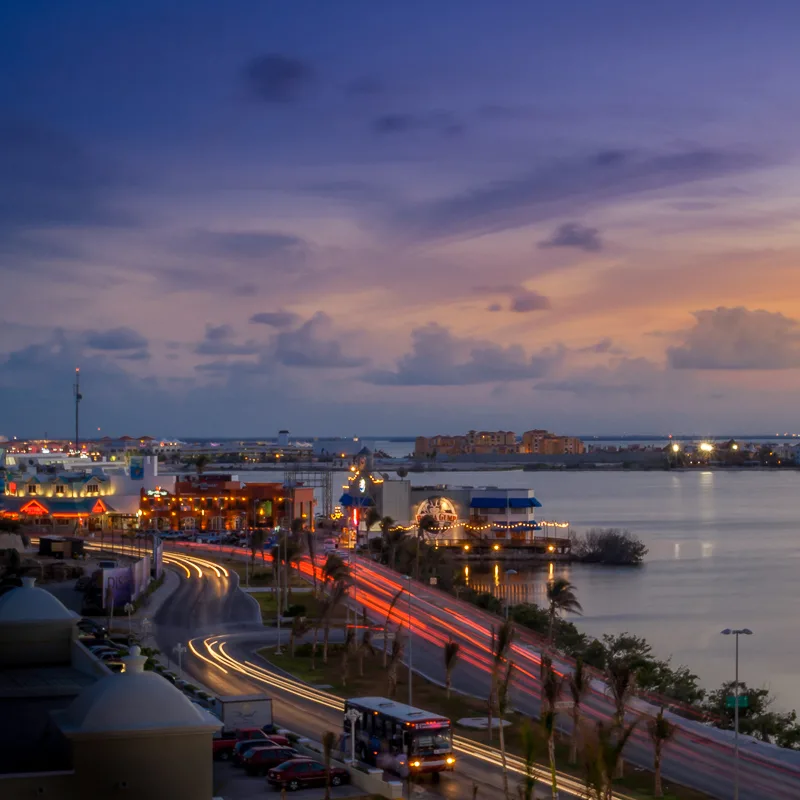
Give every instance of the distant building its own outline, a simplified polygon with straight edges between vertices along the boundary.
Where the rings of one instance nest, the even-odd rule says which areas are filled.
[[[584,444],[579,438],[557,435],[544,429],[534,429],[524,433],[520,442],[512,431],[479,431],[471,430],[465,435],[441,435],[415,438],[414,458],[432,460],[440,456],[458,456],[474,454],[497,454],[502,455],[519,453],[549,455],[580,454],[585,452]]]
[[[522,453],[548,455],[581,454],[585,452],[585,445],[580,438],[557,435],[546,430],[536,429],[523,433],[520,449]]]

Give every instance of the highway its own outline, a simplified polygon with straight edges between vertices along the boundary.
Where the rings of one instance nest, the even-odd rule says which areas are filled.
[[[492,625],[500,623],[498,618],[430,587],[412,583],[410,614],[413,640],[414,668],[434,680],[444,680],[441,646],[451,637],[462,643],[461,658],[453,676],[453,686],[459,690],[482,698],[487,695]],[[724,800],[733,797],[732,762],[732,738],[728,733],[674,717],[680,728],[675,740],[665,748],[663,769],[665,777]],[[751,743],[742,738],[740,756],[740,800],[798,800],[800,796],[800,753]],[[382,624],[391,598],[407,582],[384,567],[362,558],[355,558],[353,574],[355,581],[354,602],[368,609],[374,622]],[[512,657],[518,668],[512,695],[513,706],[521,712],[536,717],[539,712],[539,662],[541,645],[535,636],[519,629]],[[598,681],[584,702],[584,718],[610,720],[614,707],[603,684]],[[647,768],[652,768],[652,748],[643,723],[639,725],[625,752],[627,762]],[[407,629],[409,617],[408,592],[404,593],[391,615],[392,622]],[[629,706],[629,720],[658,710],[636,698]],[[307,559],[300,564],[301,571],[310,574],[311,566]],[[570,724],[567,713],[559,723],[567,731]],[[569,665],[556,663],[557,670],[568,673]]]

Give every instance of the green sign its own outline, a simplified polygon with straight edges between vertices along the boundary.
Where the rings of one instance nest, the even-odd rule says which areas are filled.
[[[747,695],[740,695],[738,698],[738,708],[747,708],[749,705],[749,700]],[[730,709],[734,709],[736,707],[737,703],[736,704],[737,698],[734,696],[728,696],[726,699],[726,708]]]

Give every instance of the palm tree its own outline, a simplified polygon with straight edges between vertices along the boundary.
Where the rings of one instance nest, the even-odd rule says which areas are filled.
[[[547,583],[547,598],[549,605],[549,623],[548,640],[551,648],[553,644],[555,618],[560,613],[582,613],[582,607],[577,599],[573,585],[567,579],[559,578]]]
[[[356,652],[358,663],[359,677],[363,677],[364,673],[364,656],[368,653],[374,656],[375,652],[372,642],[372,629],[369,624],[366,609],[364,609],[362,616],[362,631],[361,641],[358,646]]]
[[[497,692],[499,673],[502,664],[505,659],[514,637],[514,630],[513,623],[506,621],[496,630],[492,628],[492,639],[491,650],[492,658],[490,692],[488,700],[488,725],[489,739],[492,739],[493,723],[492,715]]]
[[[627,726],[607,725],[601,721],[584,736],[585,746],[583,751],[585,775],[589,799],[594,800],[613,800],[613,777],[621,758],[622,752],[638,721],[638,720]]]
[[[323,760],[326,772],[326,783],[324,800],[331,800],[330,788],[331,784],[330,776],[332,751],[336,740],[336,734],[330,731],[327,731],[323,734],[321,743],[323,748]]]
[[[304,551],[302,539],[297,535],[292,535],[285,538],[283,547],[284,561],[284,583],[287,607],[291,600],[291,593],[290,570],[292,565],[296,566],[299,559]]]
[[[313,597],[317,597],[317,570],[315,554],[315,539],[313,531],[306,531],[306,547],[311,565],[313,588]]]
[[[392,698],[396,695],[398,676],[398,667],[404,651],[404,641],[402,638],[402,627],[398,627],[393,642],[387,670],[387,697]]]
[[[380,521],[381,534],[382,538],[382,548],[388,553],[387,560],[387,564],[391,570],[395,569],[396,552],[398,546],[405,536],[405,531],[400,528],[396,528],[394,519],[389,516],[384,516]]]
[[[535,770],[536,760],[537,741],[530,724],[527,720],[521,731],[522,741],[522,750],[525,770],[523,781],[519,788],[522,800],[533,800],[533,796],[537,777]]]
[[[460,644],[450,639],[444,646],[443,650],[444,662],[446,673],[446,694],[449,699],[451,695],[451,686],[452,672],[458,658],[460,648]]]
[[[499,726],[499,738],[503,776],[503,781],[504,797],[509,800],[509,793],[507,763],[504,736],[504,719],[508,706],[508,691],[514,668],[514,663],[510,661],[507,664],[505,673],[497,688],[497,706]]]
[[[393,597],[388,607],[384,627],[383,661],[383,667],[387,668],[388,641],[390,618],[392,612],[396,604],[403,595],[404,589],[401,587]]]
[[[557,777],[555,757],[556,706],[561,690],[562,682],[552,667],[552,662],[548,658],[543,678],[541,695],[542,701],[542,713],[541,720],[547,739],[547,745],[551,776],[552,794],[553,800],[557,800],[558,796]],[[545,657],[541,662],[545,665]]]
[[[349,580],[350,576],[349,568],[338,553],[328,553],[325,563],[322,568],[321,574],[323,590],[328,583],[335,583],[338,581]]]
[[[416,547],[415,570],[415,579],[419,581],[420,571],[420,542],[424,541],[425,533],[438,530],[438,524],[432,515],[425,515],[417,522],[417,538]]]
[[[263,561],[264,557],[263,547],[264,543],[264,529],[256,528],[251,532],[250,537],[251,564],[255,561],[256,553],[261,551]],[[273,559],[273,569],[277,562]]]
[[[348,592],[348,584],[342,581],[338,581],[333,586],[330,594],[325,600],[323,604],[323,621],[324,625],[323,640],[323,663],[327,664],[329,637],[331,621],[333,614],[339,605],[346,599]]]
[[[572,674],[568,677],[568,683],[573,702],[572,713],[572,730],[570,750],[570,763],[574,764],[577,763],[577,755],[579,732],[581,703],[584,695],[589,688],[590,684],[590,680],[584,669],[583,659],[577,658]]]
[[[614,723],[621,731],[624,727],[626,705],[635,688],[636,668],[631,662],[625,659],[610,659],[606,667],[606,679],[615,707]],[[624,769],[624,760],[620,757],[616,765],[617,777],[622,777]]]
[[[293,619],[290,634],[290,653],[292,660],[295,656],[296,641],[308,632],[309,628],[306,617],[296,616]]]
[[[661,776],[662,753],[664,745],[668,743],[674,736],[676,732],[676,726],[667,719],[664,715],[664,709],[661,708],[657,716],[648,720],[648,731],[654,746],[654,798],[663,798],[663,790]]]
[[[208,455],[204,454],[198,454],[193,460],[193,465],[196,471],[197,477],[200,478],[211,460]]]
[[[367,512],[365,518],[365,526],[368,533],[372,528],[372,527],[381,522],[381,516],[375,507],[370,507]]]
[[[349,671],[350,658],[354,647],[355,637],[355,633],[353,629],[348,627],[342,649],[341,654],[341,674],[342,686],[346,687]]]

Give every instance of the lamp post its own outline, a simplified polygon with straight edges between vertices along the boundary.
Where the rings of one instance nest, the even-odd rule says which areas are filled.
[[[179,643],[174,646],[173,651],[176,655],[178,660],[178,668],[179,678],[182,679],[183,678],[182,669],[182,659],[183,655],[187,650],[186,646],[179,642]]]
[[[720,632],[723,635],[735,635],[735,671],[734,694],[734,792],[733,799],[738,800],[739,796],[739,698],[739,635],[752,635],[753,632],[748,628],[736,629],[727,628]]]
[[[130,602],[126,602],[123,609],[128,616],[129,628],[129,645],[132,639],[132,614],[135,610],[135,606]]]
[[[277,595],[276,599],[277,615],[277,646],[275,652],[278,656],[282,654],[281,643],[281,625],[282,611],[281,562],[281,546],[282,536],[279,531],[277,547],[277,559],[273,561],[273,569],[277,570],[276,576],[277,578]]]
[[[510,605],[509,598],[510,585],[509,581],[509,577],[518,574],[517,570],[511,569],[506,571],[504,576],[505,590],[505,619],[508,620],[509,616],[509,609]]]
[[[350,723],[350,732],[351,754],[351,763],[355,764],[355,751],[356,729],[356,722],[361,719],[361,714],[356,708],[351,708],[346,712],[346,717]]]
[[[141,634],[140,637],[143,645],[149,635],[152,625],[151,621],[145,617],[142,621],[140,627]]]
[[[411,590],[411,575],[406,576],[408,583],[408,619],[409,641],[408,677],[408,702],[409,706],[413,705],[413,688],[412,684],[413,666],[413,646],[412,623],[412,605],[411,601],[412,597]]]

